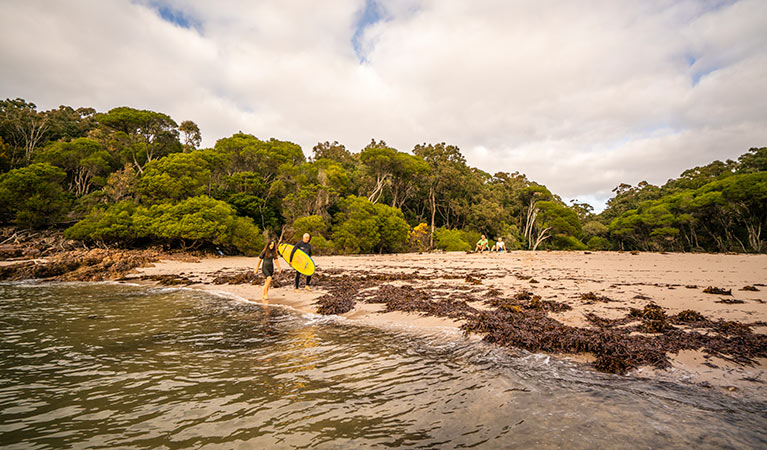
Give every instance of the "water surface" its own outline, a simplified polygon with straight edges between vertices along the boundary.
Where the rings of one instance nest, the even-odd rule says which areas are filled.
[[[0,446],[7,448],[257,448],[384,448],[391,447],[444,448],[564,447],[571,448],[738,447],[767,447],[767,403],[730,397],[708,388],[594,373],[576,365],[533,354],[516,354],[453,335],[424,335],[357,326],[191,290],[107,284],[19,284],[0,284]]]

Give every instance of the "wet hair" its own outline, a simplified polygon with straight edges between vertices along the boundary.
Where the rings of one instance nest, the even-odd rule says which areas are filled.
[[[278,246],[276,242],[271,240],[266,242],[266,244],[261,254],[261,257],[264,258],[268,257],[271,258],[277,258],[278,256]],[[274,244],[274,248],[272,249],[269,248],[271,244]]]

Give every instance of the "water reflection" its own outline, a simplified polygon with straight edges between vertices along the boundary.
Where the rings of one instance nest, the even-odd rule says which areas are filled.
[[[589,448],[610,446],[643,447],[673,446],[764,447],[766,418],[764,402],[737,400],[691,386],[642,381],[585,371],[573,364],[557,362],[541,355],[513,354],[486,345],[438,336],[425,337],[309,319],[274,306],[263,307],[195,291],[108,285],[0,285],[0,432],[0,444],[14,448],[105,447],[342,447],[346,448],[386,446],[441,447],[481,446],[490,448],[520,446]]]

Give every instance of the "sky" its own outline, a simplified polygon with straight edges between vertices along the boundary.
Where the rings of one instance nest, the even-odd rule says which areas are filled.
[[[24,98],[44,110],[64,105],[93,107],[102,112],[121,105],[167,113],[177,122],[192,120],[201,127],[204,147],[238,132],[296,142],[308,157],[318,142],[338,141],[355,153],[375,138],[408,153],[416,144],[445,142],[459,147],[470,165],[489,172],[521,172],[567,200],[579,199],[601,210],[617,185],[645,181],[661,185],[684,170],[716,160],[735,159],[752,147],[767,147],[767,0],[634,1],[408,0],[247,1],[165,0],[1,0],[0,5],[0,98]]]

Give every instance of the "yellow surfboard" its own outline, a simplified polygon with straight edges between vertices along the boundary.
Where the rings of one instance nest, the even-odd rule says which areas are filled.
[[[297,249],[293,255],[293,259],[291,262],[290,259],[291,253],[293,252],[294,246],[286,243],[283,243],[278,246],[278,251],[285,261],[286,261],[296,270],[300,273],[305,275],[310,276],[315,272],[315,264],[310,256],[300,249]]]

